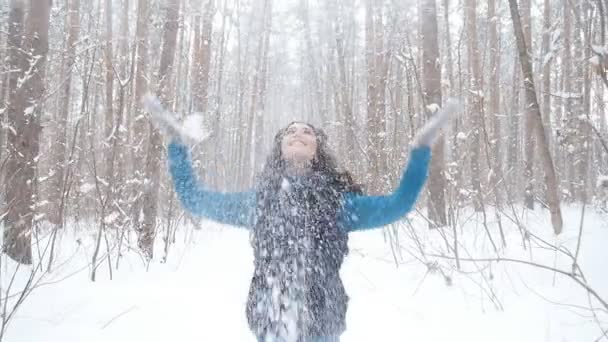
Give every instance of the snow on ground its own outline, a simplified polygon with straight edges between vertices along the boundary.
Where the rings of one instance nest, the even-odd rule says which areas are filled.
[[[588,296],[575,282],[561,275],[525,265],[502,261],[498,264],[462,262],[462,272],[456,272],[453,261],[430,254],[450,255],[438,230],[429,231],[420,215],[412,214],[410,226],[404,223],[398,229],[401,249],[390,249],[388,229],[353,233],[350,240],[351,252],[342,269],[342,274],[350,299],[347,321],[348,328],[341,341],[485,341],[594,341],[603,335],[595,319],[590,313]],[[15,342],[56,341],[66,342],[125,341],[181,341],[254,341],[247,328],[244,309],[252,268],[252,254],[247,230],[203,222],[200,231],[182,226],[166,263],[161,263],[162,239],[158,238],[157,258],[146,268],[136,251],[126,252],[109,281],[107,261],[101,262],[96,282],[89,281],[94,232],[76,234],[74,228],[60,234],[60,252],[56,267],[27,298],[10,323],[4,341]],[[587,208],[579,258],[581,266],[589,283],[604,299],[608,298],[608,217]],[[572,207],[564,209],[565,233],[557,239],[552,237],[547,211],[528,212],[525,224],[532,232],[573,251],[576,247],[581,208]],[[482,223],[482,216],[463,211],[457,233],[461,242],[460,257],[495,257]],[[571,261],[553,251],[539,248],[522,249],[520,232],[510,223],[504,222],[508,247],[500,255],[571,270]],[[2,292],[7,288],[14,265],[2,258]],[[28,275],[28,269],[22,268],[15,282],[22,285]],[[490,221],[489,229],[496,242],[500,241],[495,222]],[[605,330],[608,326],[608,313],[597,312]],[[451,229],[445,229],[447,241],[452,241]],[[420,251],[412,233],[416,233],[424,255]]]

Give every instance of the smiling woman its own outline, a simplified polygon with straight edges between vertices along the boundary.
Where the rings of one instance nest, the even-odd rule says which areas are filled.
[[[313,128],[307,124],[298,122],[294,122],[288,126],[281,141],[281,148],[284,158],[289,161],[292,167],[291,170],[306,170],[311,161],[314,159],[317,148],[317,138]]]
[[[237,193],[216,192],[205,189],[196,176],[181,131],[175,128],[173,120],[161,114],[152,117],[171,139],[168,150],[169,167],[177,194],[185,208],[193,214],[231,225],[250,229],[254,260],[254,271],[249,290],[246,311],[249,327],[259,341],[300,342],[338,341],[346,326],[345,320],[348,298],[340,276],[340,269],[348,250],[348,233],[383,226],[398,220],[411,210],[426,180],[433,140],[452,109],[445,109],[437,114],[418,135],[414,142],[409,161],[397,189],[392,193],[380,196],[368,196],[363,194],[360,187],[353,182],[348,172],[339,172],[336,160],[329,149],[326,135],[323,130],[303,122],[292,122],[275,135],[271,151],[253,189]]]

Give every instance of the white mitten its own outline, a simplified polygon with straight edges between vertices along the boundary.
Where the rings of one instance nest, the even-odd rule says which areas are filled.
[[[151,94],[146,94],[142,100],[144,109],[150,113],[152,122],[157,129],[170,140],[174,140],[178,142],[193,145],[206,139],[209,135],[203,128],[203,119],[201,114],[193,114],[188,116],[183,123],[178,122],[174,113],[167,111],[163,106],[158,98]]]
[[[454,99],[450,99],[446,101],[445,106],[439,109],[436,113],[419,132],[414,139],[412,144],[413,148],[425,146],[431,147],[434,141],[439,134],[440,129],[447,123],[449,118],[457,114],[461,110],[461,106],[460,102]]]
[[[157,97],[148,93],[143,98],[143,106],[146,111],[150,113],[152,123],[159,131],[169,139],[176,139],[181,140],[179,125],[173,114],[165,109]]]

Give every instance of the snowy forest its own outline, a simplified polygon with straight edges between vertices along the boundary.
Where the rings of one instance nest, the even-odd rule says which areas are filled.
[[[147,93],[155,94],[183,125],[203,140],[192,149],[193,164],[202,183],[217,191],[234,192],[252,188],[273,145],[275,134],[292,121],[304,121],[323,129],[341,170],[348,170],[367,195],[390,193],[398,183],[415,135],[449,98],[462,104],[433,146],[428,179],[414,209],[405,219],[374,232],[357,233],[351,240],[345,285],[352,293],[344,341],[374,340],[563,341],[608,341],[608,249],[608,0],[13,0],[0,1],[0,215],[3,234],[0,261],[0,341],[31,341],[134,340],[160,341],[180,336],[180,340],[252,340],[242,314],[251,261],[247,231],[234,230],[189,214],[179,203],[167,166],[167,140],[153,124],[141,101]],[[205,267],[205,278],[195,282],[208,290],[188,290],[191,297],[202,291],[224,291],[234,302],[234,312],[217,314],[223,300],[195,299],[206,313],[174,304],[129,320],[142,306],[110,306],[142,293],[182,292],[180,283],[153,285],[183,265],[190,277]],[[200,327],[195,318],[161,317],[202,315],[212,326],[215,313],[226,334]],[[73,317],[84,299],[91,300],[79,315],[93,317],[101,305],[107,311],[85,324]],[[390,302],[405,306],[390,312],[411,311],[400,318],[378,318]],[[242,286],[224,289],[212,279],[222,273]],[[141,287],[117,296],[121,279]],[[369,291],[408,292],[397,298],[370,295]],[[159,329],[165,319],[175,319],[164,328],[179,329],[184,336]],[[471,335],[485,321],[485,334]],[[440,325],[451,333],[429,332]],[[224,249],[245,249],[233,255]]]

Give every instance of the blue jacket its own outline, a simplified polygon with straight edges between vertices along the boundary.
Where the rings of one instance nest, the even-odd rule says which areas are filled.
[[[189,156],[188,147],[172,141],[168,148],[168,156],[170,171],[177,194],[185,208],[194,215],[202,216],[221,223],[238,226],[252,227],[255,219],[254,215],[256,206],[255,191],[251,191],[227,193],[214,191],[207,189],[198,181],[192,166]],[[403,174],[398,188],[391,194],[376,196],[370,196],[351,193],[346,193],[342,216],[344,227],[350,232],[379,227],[392,223],[398,220],[411,210],[426,180],[431,156],[430,147],[417,147],[411,151],[409,162]]]

